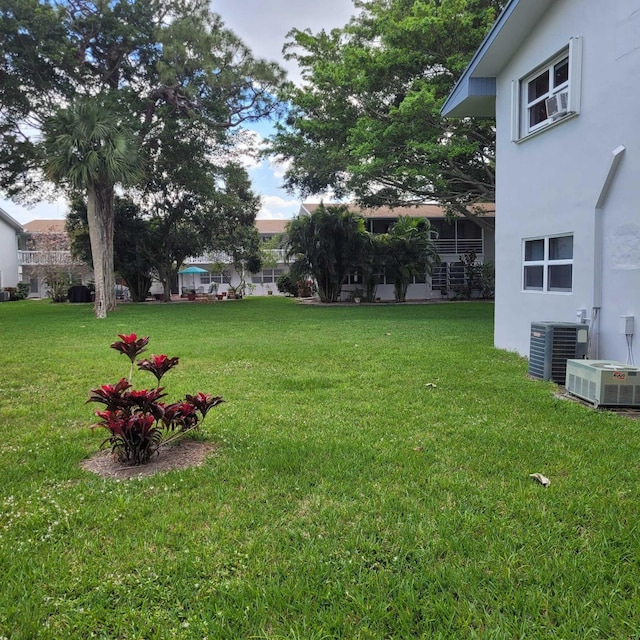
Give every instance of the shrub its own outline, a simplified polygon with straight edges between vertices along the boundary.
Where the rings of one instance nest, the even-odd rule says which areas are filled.
[[[481,267],[480,275],[481,287],[481,297],[487,299],[493,299],[495,294],[495,270],[493,262],[486,262]]]
[[[17,290],[15,296],[15,300],[23,300],[27,298],[29,294],[30,290],[30,284],[27,282],[19,282],[17,285]]]
[[[305,280],[298,280],[297,285],[297,294],[299,298],[312,297],[314,294],[314,285],[313,280],[307,279]]]
[[[135,360],[143,351],[149,341],[148,337],[139,338],[134,334],[119,334],[120,340],[110,344],[112,348],[127,356],[131,363],[129,379],[123,378],[114,385],[106,384],[91,391],[88,401],[104,404],[106,409],[95,413],[101,419],[90,428],[104,427],[110,434],[100,446],[110,445],[113,454],[122,463],[144,464],[164,445],[178,437],[197,428],[211,408],[223,402],[222,398],[199,392],[194,395],[186,395],[184,399],[171,404],[160,402],[166,395],[160,383],[165,374],[179,363],[179,357],[170,358],[165,355],[155,355],[137,362],[138,370],[151,372],[156,377],[157,385],[155,389],[133,390],[131,382]]]
[[[294,296],[294,297],[298,295],[298,287],[297,285],[288,274],[282,274],[277,278],[276,285],[279,292],[288,295]]]

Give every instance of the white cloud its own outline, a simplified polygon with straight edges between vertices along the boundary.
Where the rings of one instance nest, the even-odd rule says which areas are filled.
[[[300,208],[300,201],[295,199],[286,199],[279,196],[271,195],[267,195],[261,197],[262,203],[260,211],[257,216],[258,219],[290,219],[297,215]]]
[[[269,157],[269,166],[275,178],[282,179],[287,171],[291,164],[290,160],[280,160],[275,157]]]
[[[275,61],[287,70],[290,80],[299,83],[301,79],[300,72],[295,61],[285,61],[282,52],[289,31],[293,28],[303,30],[310,28],[315,34],[322,29],[328,30],[345,25],[353,14],[357,12],[351,0],[324,0],[320,3],[316,0],[265,0],[216,0],[212,5],[213,10],[220,14],[227,27],[233,30],[249,47],[255,56]]]
[[[257,131],[245,129],[235,133],[236,143],[232,152],[229,157],[248,170],[259,167],[263,164],[263,160],[259,155],[264,146],[264,139]]]

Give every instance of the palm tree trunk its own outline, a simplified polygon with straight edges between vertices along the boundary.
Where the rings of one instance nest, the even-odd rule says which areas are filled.
[[[91,185],[87,191],[87,206],[88,222],[96,289],[94,308],[96,318],[106,318],[107,312],[116,309],[113,252],[113,187],[100,185],[96,186]]]

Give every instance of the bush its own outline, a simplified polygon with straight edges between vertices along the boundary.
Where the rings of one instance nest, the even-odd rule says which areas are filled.
[[[299,280],[297,283],[297,293],[298,297],[312,297],[314,294],[314,284],[312,280],[306,279],[308,280]]]
[[[13,298],[11,299],[19,300],[23,300],[27,298],[30,291],[30,284],[27,282],[19,282]]]
[[[129,379],[123,378],[115,385],[108,384],[92,390],[88,401],[104,404],[106,409],[95,413],[101,419],[90,428],[104,427],[110,434],[101,446],[110,445],[113,455],[122,463],[144,464],[164,445],[178,437],[198,427],[210,409],[223,402],[222,398],[199,392],[194,395],[186,395],[184,400],[169,404],[159,401],[166,396],[159,384],[165,373],[178,364],[179,357],[170,358],[165,355],[155,355],[137,362],[138,369],[154,374],[157,381],[156,389],[133,390],[131,380],[136,357],[145,350],[149,337],[139,338],[134,334],[119,334],[120,340],[110,346],[126,356],[131,360]]]
[[[493,262],[486,262],[481,267],[480,271],[481,293],[482,298],[489,299],[493,299],[495,294],[495,270]]]
[[[278,291],[286,295],[290,295],[296,297],[298,294],[298,287],[297,285],[288,274],[281,274],[277,279],[276,284]]]

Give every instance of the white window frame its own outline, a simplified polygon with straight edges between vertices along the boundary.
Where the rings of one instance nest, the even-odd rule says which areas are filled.
[[[522,240],[522,292],[557,293],[565,294],[573,292],[573,273],[574,251],[573,244],[575,236],[571,233],[563,233],[554,235],[526,238]],[[551,279],[549,273],[551,268],[559,266],[568,266],[572,266],[571,286],[568,288],[551,287],[550,282]],[[571,258],[555,259],[550,259],[550,247],[551,241],[559,238],[571,238],[572,244]],[[543,255],[542,259],[532,260],[526,260],[526,252],[527,242],[543,241],[544,245]],[[541,287],[526,286],[526,273],[528,268],[542,268],[543,279]]]
[[[511,109],[511,141],[518,143],[560,124],[580,113],[582,50],[582,37],[578,36],[570,39],[568,44],[543,63],[521,78],[512,82]],[[568,95],[568,109],[566,114],[555,119],[547,118],[531,126],[529,124],[529,110],[533,106],[562,91],[566,91]],[[530,82],[545,72],[549,73],[550,85],[547,92],[530,102],[528,98],[528,86]],[[554,66],[568,57],[568,80],[555,86],[552,86]]]
[[[252,275],[252,284],[275,284],[278,278],[283,272],[283,270],[275,268],[274,269],[268,268],[270,269],[263,269],[258,273]]]

